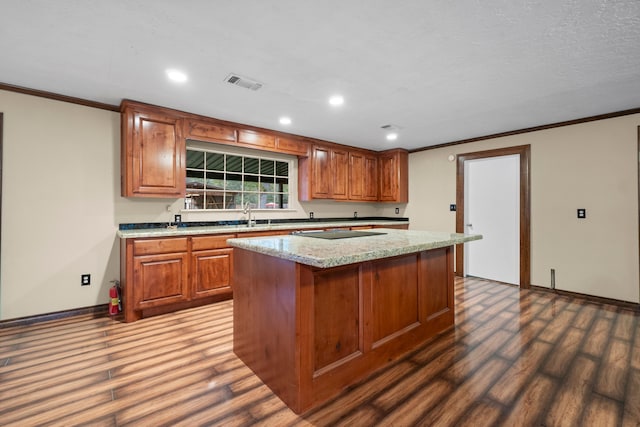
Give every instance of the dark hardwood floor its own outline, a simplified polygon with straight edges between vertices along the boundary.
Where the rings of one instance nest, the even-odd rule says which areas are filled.
[[[101,426],[139,425],[144,426],[251,425],[274,426],[494,426],[640,426],[640,315],[632,310],[539,291],[531,291],[478,279],[456,279],[456,326],[353,387],[326,404],[299,417],[287,408],[232,352],[232,301],[225,302],[125,324],[113,319],[81,316],[31,325],[0,328],[0,426],[82,425]]]

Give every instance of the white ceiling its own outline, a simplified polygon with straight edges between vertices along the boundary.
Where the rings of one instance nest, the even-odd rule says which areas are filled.
[[[640,0],[323,0],[230,0],[224,1],[108,0],[2,0],[0,11],[0,82],[117,105],[125,98],[223,119],[377,150],[400,146],[409,149],[640,107]],[[231,71],[264,83],[264,88],[254,92],[222,81]],[[180,86],[166,80],[166,68],[178,68],[189,74],[188,82]],[[399,140],[388,143],[380,126],[390,123],[401,127]],[[338,92],[346,98],[341,108],[329,107],[327,97]],[[286,128],[277,122],[281,115],[289,115],[294,122]]]

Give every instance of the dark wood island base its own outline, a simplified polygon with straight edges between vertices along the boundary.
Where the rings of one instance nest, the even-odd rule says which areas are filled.
[[[296,413],[302,413],[340,393],[345,388],[418,346],[454,324],[453,265],[453,247],[449,246],[404,255],[330,268],[319,268],[240,248],[234,249],[234,351],[257,376]]]

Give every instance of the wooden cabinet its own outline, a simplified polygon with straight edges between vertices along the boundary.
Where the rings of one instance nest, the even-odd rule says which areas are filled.
[[[148,108],[124,102],[122,108],[121,116],[122,130],[121,142],[122,146],[121,164],[122,186],[121,192],[123,197],[172,197],[176,198],[185,196],[185,140],[182,133],[182,119],[160,109]]]
[[[332,185],[331,198],[335,200],[347,200],[349,197],[348,191],[349,181],[349,151],[338,149],[331,149],[331,164],[330,171],[332,178]]]
[[[133,281],[136,285],[132,290],[132,294],[128,295],[133,308],[137,310],[186,301],[188,296],[187,238],[176,238],[168,239],[164,238],[151,241],[147,240],[133,240]]]
[[[201,298],[210,296],[227,294],[228,296],[232,296],[233,256],[233,249],[226,246],[226,240],[235,237],[235,235],[218,235],[210,236],[192,237],[191,266],[191,278],[190,282],[192,298]]]
[[[408,203],[408,151],[398,149],[377,153],[365,150],[353,149],[342,145],[319,141],[313,144],[301,137],[281,135],[277,132],[245,127],[241,125],[131,101],[123,101],[121,106],[122,118],[122,152],[121,157],[122,197],[152,197],[177,198],[185,196],[186,152],[186,139],[241,146],[262,150],[280,152],[299,156],[299,201],[322,199]]]
[[[400,149],[396,149],[380,153],[378,158],[379,166],[379,201],[384,202],[389,202],[408,203],[408,152]]]
[[[310,144],[302,139],[290,138],[276,137],[276,147],[277,151],[285,153],[292,154],[299,156],[308,156],[309,152]]]
[[[187,119],[185,122],[185,138],[209,142],[228,143],[235,143],[237,140],[237,132],[235,128],[223,125],[215,122],[193,119]]]
[[[237,249],[233,267],[237,273],[234,284],[234,353],[296,413],[301,413],[330,399],[365,376],[405,354],[454,324],[453,246],[389,258],[324,269],[320,269],[243,249]]]
[[[126,322],[132,322],[148,315],[159,314],[230,298],[232,297],[233,270],[233,249],[227,246],[226,239],[235,238],[235,234],[185,237],[146,238],[142,239],[124,239],[121,244],[121,282],[123,289],[123,309]]]
[[[349,200],[364,201],[378,201],[378,179],[377,156],[374,154],[368,154],[365,152],[349,152]]]
[[[330,199],[332,192],[331,157],[331,148],[315,145],[311,149],[311,156],[299,159],[298,167],[299,179],[299,192],[298,196],[300,201],[309,201],[315,199]]]
[[[251,130],[240,129],[238,132],[238,143],[252,148],[266,149],[275,150],[275,136],[272,135]]]
[[[357,163],[356,168],[364,169],[365,159],[357,156],[353,159],[350,151],[336,147],[316,144],[312,146],[310,158],[300,158],[298,166],[299,174],[299,200],[306,201],[317,199],[350,200],[364,200],[364,172],[360,171],[356,174],[352,165],[352,160]],[[357,189],[351,189],[351,183],[356,175],[359,183]],[[353,195],[358,192],[357,196]]]

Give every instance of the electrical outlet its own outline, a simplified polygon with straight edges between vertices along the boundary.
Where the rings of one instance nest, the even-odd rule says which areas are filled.
[[[91,279],[91,278],[90,274],[82,274],[81,277],[81,286],[86,286],[90,285]]]
[[[450,211],[456,211],[457,207],[456,208],[456,204],[450,204]]]
[[[577,209],[577,218],[581,219],[585,219],[586,217],[586,209],[582,208],[578,208],[580,209]]]
[[[400,212],[398,207],[396,207],[395,210],[395,214],[399,214]]]
[[[312,219],[314,219],[314,212],[310,212],[309,214],[309,218]]]
[[[354,211],[353,217],[356,218],[358,217],[358,212],[356,211]]]
[[[174,223],[181,223],[181,214],[175,214],[174,217]]]

